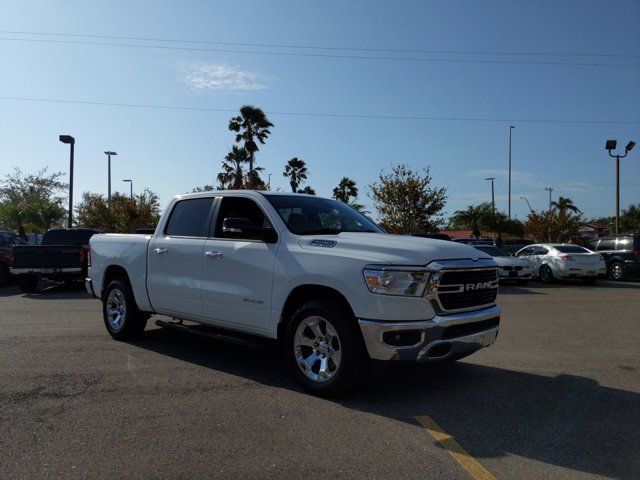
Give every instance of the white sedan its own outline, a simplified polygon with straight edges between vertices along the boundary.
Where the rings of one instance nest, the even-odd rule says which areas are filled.
[[[515,281],[519,284],[524,285],[528,282],[531,277],[532,273],[528,262],[522,259],[511,256],[505,251],[496,246],[490,245],[474,245],[475,248],[491,256],[498,266],[499,279],[502,281],[508,280]]]
[[[533,244],[522,249],[515,253],[517,257],[528,262],[534,274],[544,283],[549,283],[556,279],[579,278],[585,283],[594,283],[598,277],[606,275],[606,265],[604,259],[600,254],[592,252],[581,246],[570,244]]]

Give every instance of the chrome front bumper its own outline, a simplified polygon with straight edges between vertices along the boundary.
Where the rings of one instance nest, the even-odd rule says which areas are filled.
[[[360,319],[358,320],[369,355],[372,359],[385,361],[402,360],[424,362],[437,361],[466,355],[494,343],[497,337],[499,329],[500,307],[494,306],[482,310],[456,314],[437,316],[427,321],[395,322],[385,322]],[[415,344],[401,346],[392,344],[388,339],[396,334],[401,338],[403,333],[416,335],[419,339]],[[456,330],[460,335],[455,335]]]

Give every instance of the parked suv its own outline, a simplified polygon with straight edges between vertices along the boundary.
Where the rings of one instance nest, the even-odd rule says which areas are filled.
[[[622,280],[629,277],[640,277],[640,235],[618,235],[620,236],[604,237],[590,240],[586,245],[587,248],[602,255],[606,263],[608,276],[614,280]]]

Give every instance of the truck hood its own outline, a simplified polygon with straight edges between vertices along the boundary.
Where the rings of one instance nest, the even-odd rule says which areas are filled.
[[[299,237],[299,243],[302,249],[320,250],[324,252],[330,250],[337,255],[342,255],[361,258],[368,261],[385,264],[416,265],[425,265],[435,260],[462,259],[492,259],[489,255],[469,246],[450,241],[400,235],[373,233],[344,232],[337,235],[312,235]]]

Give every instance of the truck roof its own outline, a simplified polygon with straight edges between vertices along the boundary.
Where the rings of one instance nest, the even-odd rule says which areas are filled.
[[[177,199],[200,198],[205,197],[231,195],[242,193],[240,194],[247,194],[254,197],[261,196],[306,196],[317,197],[314,195],[310,195],[301,193],[285,192],[254,190],[243,190],[235,189],[233,190],[216,190],[201,192],[176,195],[174,198]],[[323,196],[318,198],[324,198]]]

